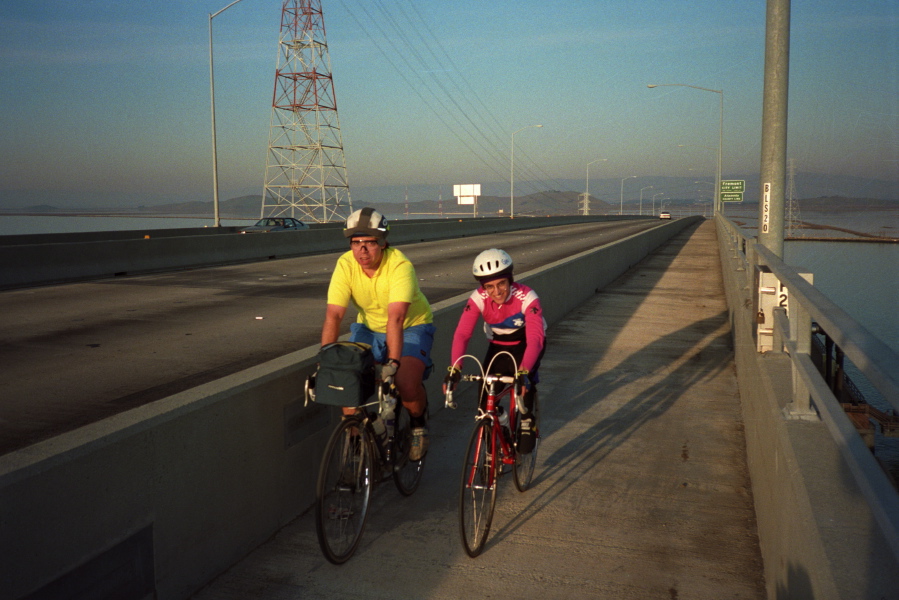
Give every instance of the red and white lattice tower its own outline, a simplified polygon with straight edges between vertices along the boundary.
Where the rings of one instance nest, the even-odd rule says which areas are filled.
[[[278,65],[276,70],[261,217],[292,216],[314,222],[326,222],[344,219],[352,210],[343,147],[320,0],[285,0],[282,9]]]

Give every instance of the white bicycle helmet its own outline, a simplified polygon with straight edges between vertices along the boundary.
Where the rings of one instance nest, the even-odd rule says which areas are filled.
[[[513,261],[509,254],[500,249],[493,248],[482,252],[475,258],[472,269],[472,273],[477,280],[482,283],[501,278],[508,277],[511,281],[513,272]]]
[[[387,242],[387,237],[389,230],[389,225],[387,219],[378,211],[370,207],[366,207],[353,212],[346,220],[344,231],[344,236],[348,238],[355,236],[370,236],[376,238],[380,246],[385,246]]]

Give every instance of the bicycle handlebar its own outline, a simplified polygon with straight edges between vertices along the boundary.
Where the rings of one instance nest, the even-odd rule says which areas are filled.
[[[515,383],[515,378],[510,376],[492,375],[480,376],[482,375],[461,375],[461,381],[475,382],[482,381],[488,385],[497,382],[507,384],[511,384]],[[445,407],[449,408],[456,409],[458,405],[453,398],[453,389],[448,387],[445,397]]]
[[[486,386],[494,383],[515,384],[515,378],[511,376],[497,375],[461,375],[460,381],[465,381],[472,382],[483,381]],[[447,386],[445,405],[448,408],[457,408],[457,404],[453,399],[453,387]],[[478,366],[481,373],[485,371],[478,358],[467,354],[458,358],[452,366],[458,369],[462,359],[469,358],[473,360]],[[517,371],[517,363],[515,357],[507,351],[503,351],[494,356],[491,360],[487,370],[492,369],[493,361],[503,354],[508,356]]]
[[[511,384],[515,382],[515,378],[511,376],[489,375],[484,376],[478,375],[464,375],[460,378],[464,381],[483,381],[487,384],[497,382]]]

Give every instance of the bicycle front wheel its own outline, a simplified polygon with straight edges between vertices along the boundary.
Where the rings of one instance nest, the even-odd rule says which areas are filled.
[[[497,468],[498,458],[496,451],[491,418],[479,420],[470,438],[462,472],[460,491],[460,528],[463,545],[468,555],[472,557],[478,556],[483,549],[491,524],[496,500]]]
[[[373,482],[374,464],[373,448],[368,431],[358,417],[343,418],[332,434],[325,449],[317,482],[316,527],[320,546],[326,558],[334,564],[343,564],[353,555],[361,539],[368,511]]]
[[[535,391],[533,401],[533,414],[534,422],[533,426],[534,444],[533,448],[529,453],[525,454],[518,452],[516,446],[516,459],[513,465],[513,472],[516,488],[521,492],[527,491],[531,484],[537,459],[537,453],[540,441],[539,430],[540,421],[539,402],[537,393]],[[521,419],[522,415],[519,413],[516,420],[516,440],[520,439],[521,431]]]
[[[399,404],[396,408],[396,419],[392,469],[394,481],[401,494],[408,497],[415,492],[421,480],[426,454],[419,461],[414,461],[409,458],[409,452],[411,448],[412,438],[411,416],[406,408]]]

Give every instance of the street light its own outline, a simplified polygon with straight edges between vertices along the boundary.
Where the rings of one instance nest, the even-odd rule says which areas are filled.
[[[660,192],[660,193],[655,194],[652,196],[653,206],[653,217],[655,214],[655,198],[658,196],[664,195],[664,192]]]
[[[585,200],[584,198],[584,216],[589,216],[589,166],[597,162],[607,161],[608,159],[604,158],[595,160],[587,164],[586,171]]]
[[[667,86],[672,86],[687,87],[719,94],[719,141],[717,153],[717,161],[716,184],[715,198],[713,202],[713,214],[717,214],[721,190],[722,153],[723,143],[723,90],[717,90],[685,84],[675,83],[673,84],[648,84],[647,87],[652,88]]]
[[[653,189],[654,186],[647,186],[640,189],[640,202],[639,207],[640,205],[639,212],[640,216],[642,216],[642,206],[643,194],[643,190],[648,189]]]
[[[522,128],[512,133],[511,138],[511,151],[510,184],[510,208],[511,218],[514,218],[514,135],[525,129],[532,128],[539,128],[543,127],[542,123],[537,125],[530,125]]]
[[[621,179],[621,183],[620,204],[620,208],[619,215],[623,215],[623,189],[624,181],[631,178],[635,178],[638,176],[630,176]]]
[[[214,227],[221,227],[219,208],[218,174],[217,157],[216,122],[214,87],[213,46],[213,18],[242,0],[235,0],[231,3],[215,13],[209,14],[209,54],[210,76],[211,121],[212,135],[212,151],[213,173],[214,199]]]

